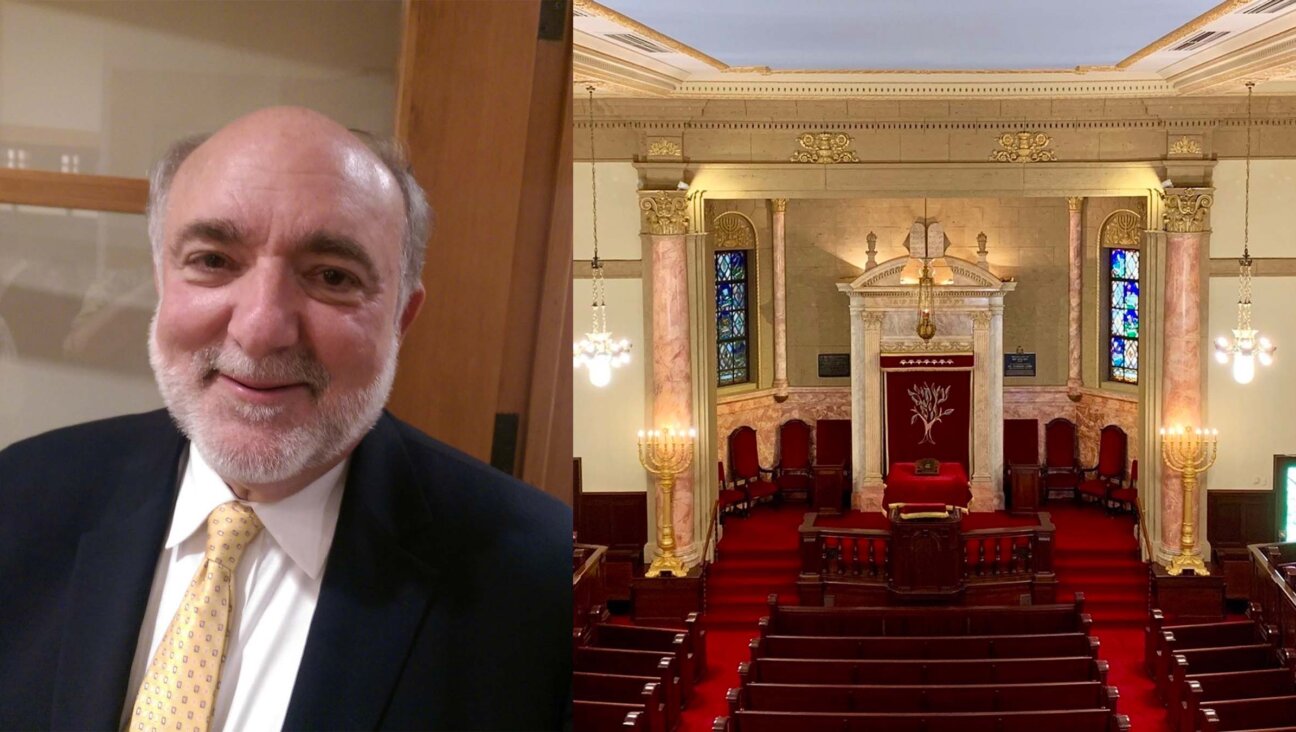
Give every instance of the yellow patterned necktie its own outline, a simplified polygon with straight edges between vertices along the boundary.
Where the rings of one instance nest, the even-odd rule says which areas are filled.
[[[205,732],[209,729],[226,649],[234,597],[233,582],[237,565],[246,547],[260,532],[262,525],[250,507],[232,500],[215,508],[207,519],[207,551],[154,656],[140,687],[127,729],[133,731],[158,732],[174,730],[185,732]]]

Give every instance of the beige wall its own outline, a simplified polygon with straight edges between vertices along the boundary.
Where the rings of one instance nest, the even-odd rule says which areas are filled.
[[[1253,325],[1278,345],[1274,366],[1257,368],[1255,380],[1247,386],[1234,383],[1229,367],[1210,361],[1206,367],[1207,383],[1206,422],[1220,431],[1217,465],[1206,475],[1211,489],[1271,487],[1274,454],[1296,454],[1296,429],[1291,416],[1296,413],[1296,341],[1296,277],[1258,277],[1253,280]],[[1257,160],[1252,163],[1250,250],[1254,257],[1296,257],[1296,246],[1291,227],[1291,193],[1296,190],[1296,160]],[[1215,258],[1237,258],[1241,253],[1243,237],[1244,162],[1239,159],[1219,162],[1214,173],[1216,196],[1212,215],[1211,256]],[[1219,336],[1230,336],[1237,319],[1238,278],[1231,273],[1210,278],[1209,324],[1205,334],[1209,341]]]
[[[647,375],[651,344],[646,342],[645,281],[638,277],[606,279],[607,326],[614,335],[632,340],[631,363],[615,371],[611,383],[602,389],[590,386],[586,372],[576,371],[573,380],[573,456],[582,458],[584,491],[646,491],[649,479],[638,462],[635,447],[635,434],[649,424],[651,415]],[[600,257],[606,260],[631,260],[637,264],[643,263],[636,189],[637,174],[630,163],[607,162],[596,165]],[[575,163],[573,175],[573,255],[577,264],[588,265],[593,249],[593,205],[589,163]],[[573,284],[573,334],[579,339],[591,326],[591,279],[578,277]]]

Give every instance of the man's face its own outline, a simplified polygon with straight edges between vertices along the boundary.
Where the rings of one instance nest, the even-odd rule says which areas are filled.
[[[357,142],[312,118],[286,122],[272,119],[235,122],[195,151],[176,174],[164,214],[164,238],[157,269],[160,298],[150,334],[150,358],[168,408],[220,475],[228,481],[257,485],[291,482],[332,463],[353,446],[378,418],[394,377],[399,338],[421,302],[422,291],[414,293],[398,318],[401,246],[405,223],[401,193],[388,172]]]

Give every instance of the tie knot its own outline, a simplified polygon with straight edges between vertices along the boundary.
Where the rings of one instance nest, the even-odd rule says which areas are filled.
[[[208,540],[206,558],[231,571],[235,569],[245,549],[264,527],[251,508],[234,500],[221,505],[212,511],[208,518],[207,525]]]

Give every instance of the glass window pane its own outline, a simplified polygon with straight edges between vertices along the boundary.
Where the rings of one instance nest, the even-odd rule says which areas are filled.
[[[1125,316],[1128,311],[1122,308],[1112,308],[1110,312],[1111,314],[1111,335],[1116,336],[1124,336],[1126,327],[1125,324]]]
[[[1118,249],[1110,250],[1110,270],[1112,278],[1117,278],[1124,279],[1128,278],[1126,274],[1126,265],[1125,250]]]
[[[1139,268],[1140,254],[1138,250],[1126,250],[1126,278],[1136,281],[1139,277]]]
[[[1138,338],[1139,334],[1139,319],[1137,310],[1132,309],[1124,311],[1124,330],[1123,335],[1129,338]]]
[[[1126,308],[1125,297],[1125,283],[1121,281],[1112,281],[1111,286],[1111,308]]]
[[[1139,289],[1138,282],[1122,282],[1124,290],[1123,302],[1125,307],[1131,309],[1137,309],[1138,305]]]
[[[1132,369],[1137,369],[1138,365],[1138,341],[1126,339],[1125,342],[1125,355],[1124,353],[1125,366]]]
[[[1125,366],[1125,355],[1124,338],[1114,337],[1111,340],[1110,356],[1112,366],[1117,367],[1121,367]]]

